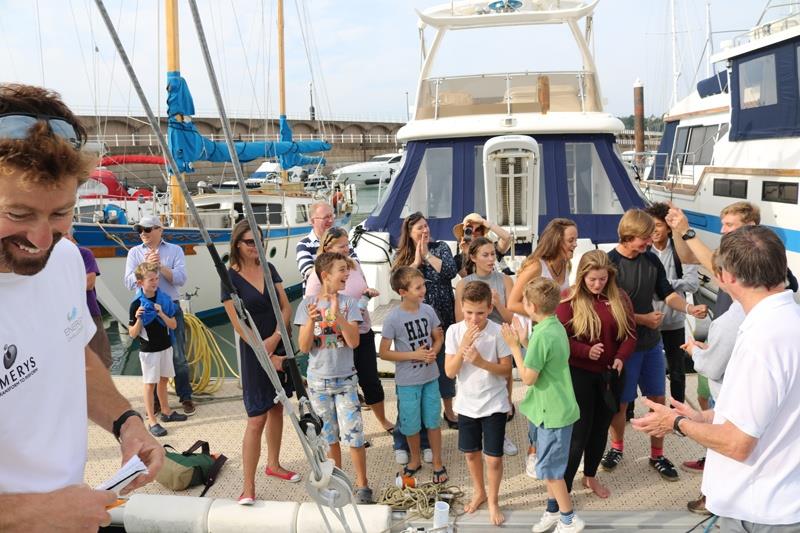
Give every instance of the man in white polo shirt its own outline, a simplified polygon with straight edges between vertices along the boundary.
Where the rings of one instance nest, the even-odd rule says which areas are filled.
[[[731,296],[743,306],[746,316],[739,329],[736,342],[714,411],[697,412],[684,404],[673,401],[674,409],[647,401],[653,411],[641,419],[632,420],[634,427],[650,434],[665,434],[673,430],[678,436],[686,436],[709,448],[701,491],[707,496],[706,508],[720,517],[720,524],[724,532],[800,532],[800,382],[800,307],[794,302],[792,291],[785,291],[786,253],[780,238],[766,226],[745,226],[722,237],[718,260],[722,270],[721,276]]]

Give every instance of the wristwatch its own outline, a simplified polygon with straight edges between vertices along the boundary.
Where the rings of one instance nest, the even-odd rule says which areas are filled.
[[[119,441],[120,437],[121,429],[124,424],[130,416],[135,416],[143,421],[143,417],[135,410],[128,410],[123,413],[113,422],[112,427],[112,431],[115,438]]]
[[[696,233],[694,229],[690,228],[681,236],[682,240],[687,241],[695,237]]]
[[[682,420],[687,418],[686,416],[680,415],[675,418],[673,425],[673,433],[678,436],[683,437],[687,436],[681,431],[679,425]]]

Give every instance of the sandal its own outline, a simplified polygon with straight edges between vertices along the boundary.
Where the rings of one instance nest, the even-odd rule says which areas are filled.
[[[434,484],[439,484],[447,482],[449,479],[447,472],[446,467],[442,466],[441,470],[434,470],[432,480]]]
[[[271,477],[275,477],[291,483],[296,483],[302,480],[302,476],[298,473],[291,471],[287,470],[286,473],[281,473],[277,471],[272,470],[268,465],[265,469],[265,474]]]
[[[403,475],[406,477],[412,477],[423,468],[421,463],[417,468],[409,468],[407,465],[403,467]]]
[[[394,437],[395,427],[391,427],[387,429],[384,430],[390,435]]]

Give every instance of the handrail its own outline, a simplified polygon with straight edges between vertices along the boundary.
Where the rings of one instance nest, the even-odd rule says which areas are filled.
[[[334,144],[361,144],[365,143],[384,144],[399,144],[395,134],[328,134],[328,135],[296,133],[292,135],[294,141],[319,140],[324,140]],[[121,134],[89,135],[88,142],[103,143],[109,146],[122,146],[141,145],[146,146],[158,144],[155,134],[129,134],[119,133]],[[278,134],[249,134],[241,134],[236,137],[236,141],[253,142],[267,142],[280,140]],[[224,136],[220,134],[203,135],[210,140],[216,142],[224,140]]]

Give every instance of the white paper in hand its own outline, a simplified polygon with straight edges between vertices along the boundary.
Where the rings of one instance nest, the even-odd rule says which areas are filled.
[[[103,483],[95,487],[96,490],[109,490],[115,492],[118,496],[124,488],[139,476],[148,472],[146,465],[141,460],[136,454],[131,459],[124,464],[113,476]]]

